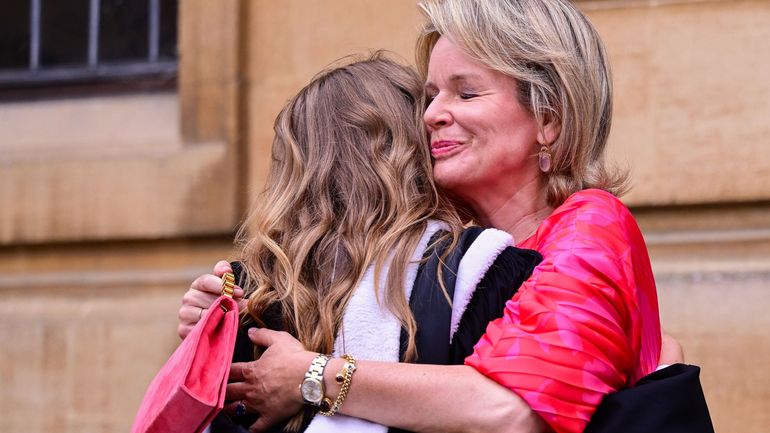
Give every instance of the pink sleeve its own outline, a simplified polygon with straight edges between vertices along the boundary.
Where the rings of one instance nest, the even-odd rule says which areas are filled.
[[[534,237],[523,246],[539,250],[545,258],[506,307],[503,317],[491,323],[466,362],[487,376],[517,393],[559,433],[581,433],[605,394],[630,385],[655,369],[660,351],[660,330],[655,287],[645,246],[635,221],[623,204],[607,193],[591,190],[574,195],[541,225]]]

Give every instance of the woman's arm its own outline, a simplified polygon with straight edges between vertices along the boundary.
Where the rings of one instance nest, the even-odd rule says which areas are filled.
[[[386,425],[419,432],[502,432],[533,433],[542,431],[543,423],[518,396],[483,376],[469,366],[447,366],[376,362],[359,360],[348,396],[341,408],[341,413]],[[233,414],[236,402],[242,401],[249,410],[262,415],[251,431],[263,431],[268,427],[294,414],[303,405],[298,387],[315,354],[304,350],[299,342],[287,333],[262,329],[249,331],[254,344],[268,348],[259,360],[249,363],[234,364],[231,375],[233,382],[228,387],[226,400],[233,402],[225,408]],[[338,357],[329,362],[325,372],[326,395],[333,399],[340,391],[333,377],[342,368],[344,361]]]
[[[654,371],[659,359],[661,335],[654,281],[643,238],[629,211],[616,199],[605,192],[593,190],[575,194],[552,214],[523,246],[537,250],[545,257],[506,308],[503,317],[491,323],[466,363],[519,395],[558,433],[581,433],[605,395],[634,384],[639,378]]]
[[[356,374],[357,386],[353,387],[342,413],[405,429],[422,432],[538,432],[543,430],[539,418],[520,397],[480,374],[473,367],[406,364],[390,364],[374,362],[361,362],[361,369]],[[333,385],[329,395],[337,395],[339,388],[334,380],[329,382]],[[341,369],[342,360],[335,358],[332,372]],[[385,412],[381,407],[392,407]]]

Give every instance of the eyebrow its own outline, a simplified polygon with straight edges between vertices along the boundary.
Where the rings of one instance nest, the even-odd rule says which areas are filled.
[[[462,81],[468,79],[480,79],[482,75],[475,73],[456,73],[458,74],[453,74],[449,77],[448,81],[453,82]],[[431,81],[425,81],[427,82],[423,85],[427,88],[434,88],[438,87]]]

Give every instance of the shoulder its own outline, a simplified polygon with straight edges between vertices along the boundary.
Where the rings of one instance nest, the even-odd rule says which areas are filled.
[[[617,229],[625,230],[629,225],[636,227],[636,222],[627,207],[616,197],[608,192],[596,189],[588,189],[574,193],[547,218],[538,229],[538,231],[544,230],[548,232],[553,231],[564,231],[578,233],[587,228],[604,228],[608,230]]]
[[[546,219],[538,228],[533,238],[525,246],[536,249],[547,259],[565,260],[574,255],[581,260],[593,254],[602,254],[615,260],[624,258],[636,246],[643,245],[643,239],[635,220],[626,206],[612,194],[601,190],[590,189],[574,193]]]
[[[602,213],[608,217],[613,217],[624,218],[630,216],[630,211],[617,197],[606,191],[597,189],[587,189],[575,193],[568,197],[563,204],[556,209],[552,215],[556,215],[577,217],[584,216],[588,214]]]

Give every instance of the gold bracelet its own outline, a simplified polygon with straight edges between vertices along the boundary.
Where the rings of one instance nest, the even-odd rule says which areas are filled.
[[[335,377],[335,381],[340,384],[340,390],[337,397],[329,409],[319,411],[320,414],[326,416],[333,416],[339,411],[348,394],[352,381],[353,374],[356,370],[356,361],[351,355],[346,354],[341,357],[346,360],[346,361],[339,373]]]

